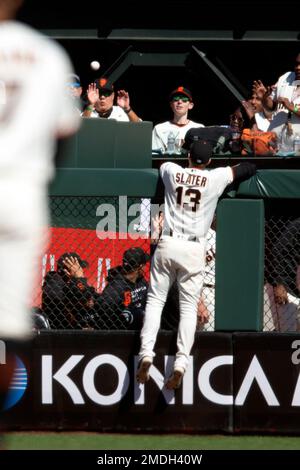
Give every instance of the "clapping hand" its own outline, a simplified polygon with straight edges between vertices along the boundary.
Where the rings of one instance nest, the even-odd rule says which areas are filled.
[[[293,109],[293,105],[289,100],[288,98],[282,97],[278,97],[278,100],[277,100],[281,108],[285,108],[290,111]]]
[[[130,109],[130,101],[128,92],[127,92],[124,90],[119,90],[117,93],[117,105],[126,110]]]
[[[95,104],[99,99],[99,90],[94,82],[88,86],[87,95],[89,102],[91,105],[95,105]]]
[[[258,98],[262,100],[266,94],[267,93],[267,89],[264,85],[261,80],[258,80],[253,82],[252,91],[257,97]]]

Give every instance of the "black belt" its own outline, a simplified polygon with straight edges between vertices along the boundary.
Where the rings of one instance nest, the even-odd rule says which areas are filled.
[[[186,238],[181,238],[179,237],[178,239],[186,241],[199,242],[200,242],[199,238],[195,236],[189,236],[189,237],[185,239]],[[177,238],[174,234],[173,230],[171,228],[170,231],[169,236],[172,237]]]

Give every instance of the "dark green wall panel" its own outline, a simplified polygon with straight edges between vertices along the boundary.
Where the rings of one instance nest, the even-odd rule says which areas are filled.
[[[217,252],[216,275],[216,330],[221,331],[260,331],[262,327],[263,288],[264,282],[264,206],[262,200],[236,200],[228,199],[220,202],[217,215]]]
[[[156,192],[158,181],[158,170],[152,169],[100,169],[96,168],[74,169],[58,169],[56,177],[49,189],[49,194],[53,196],[116,196],[120,195],[149,197],[154,196]]]
[[[68,140],[63,153],[61,159],[58,163],[58,168],[151,168],[152,164],[152,155],[151,151],[152,135],[152,122],[143,121],[138,123],[126,122],[120,122],[108,119],[104,119],[82,118],[81,126],[78,132]]]

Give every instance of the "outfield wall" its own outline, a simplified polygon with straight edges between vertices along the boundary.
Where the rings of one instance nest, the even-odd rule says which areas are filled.
[[[216,331],[261,331],[263,323],[264,258],[265,230],[265,201],[285,201],[284,213],[291,199],[300,200],[300,170],[260,170],[256,175],[240,185],[234,184],[218,205],[218,214],[216,280],[215,298],[216,302]],[[130,169],[64,168],[58,170],[56,179],[50,189],[53,231],[60,229],[72,228],[73,237],[67,237],[64,243],[59,239],[60,250],[49,251],[56,259],[64,251],[79,251],[80,255],[89,257],[89,250],[78,231],[78,249],[76,245],[76,229],[89,231],[90,246],[94,247],[92,255],[96,254],[105,267],[107,244],[101,244],[95,233],[98,221],[97,208],[101,202],[109,202],[114,205],[117,214],[122,213],[117,197],[124,196],[134,198],[136,203],[144,198],[162,202],[163,193],[157,169]],[[113,240],[111,253],[119,253],[109,259],[110,266],[117,264],[125,247],[117,240]],[[101,271],[99,276],[94,269],[92,284],[95,285],[96,276],[104,277],[106,273]],[[145,233],[140,240],[141,246],[146,242]],[[134,244],[139,243],[136,238],[128,242]],[[74,211],[66,210],[73,205]]]
[[[170,372],[176,349],[176,335],[171,332],[159,332],[151,381],[144,386],[138,386],[135,380],[140,333],[125,331],[90,332],[86,331],[44,332],[36,337],[27,368],[28,372],[28,383],[10,408],[2,413],[2,423],[7,429],[89,430],[131,432],[227,432],[300,433],[300,383],[299,379],[300,347],[300,333],[255,333],[261,330],[264,252],[263,251],[265,206],[266,200],[300,199],[300,171],[262,170],[254,177],[234,189],[233,193],[219,203],[218,211],[216,293],[216,326],[219,333],[197,333],[190,363],[181,388],[175,392],[163,389],[163,380]],[[50,195],[61,200],[94,197],[115,197],[124,195],[137,198],[158,198],[162,196],[157,169],[128,169],[62,168],[57,171],[57,177],[50,189]],[[96,223],[90,220],[81,220],[76,212],[71,222],[74,229],[93,230]],[[69,228],[63,213],[60,219],[54,218],[53,230]]]
[[[132,432],[229,432],[300,433],[300,340],[298,334],[214,333],[197,333],[190,360],[181,388],[176,391],[168,391],[163,387],[164,379],[170,373],[176,349],[176,335],[169,332],[160,332],[150,381],[144,385],[138,385],[135,380],[139,336],[138,332],[67,332],[57,333],[45,332],[35,337],[29,360],[19,357],[24,364],[23,374],[27,373],[27,385],[22,390],[10,389],[10,408],[1,413],[1,422],[5,429],[56,430],[82,430]]]

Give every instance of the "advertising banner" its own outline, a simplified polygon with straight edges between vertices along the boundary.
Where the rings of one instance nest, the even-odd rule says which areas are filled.
[[[190,362],[179,390],[168,391],[163,384],[171,372],[176,350],[176,333],[160,331],[155,349],[156,353],[150,372],[150,380],[144,385],[138,385],[135,378],[138,361],[139,333],[133,331],[71,332],[46,332],[36,336],[28,358],[19,355],[16,359],[16,369],[4,408],[1,413],[1,424],[6,429],[88,430],[112,432],[219,432],[300,433],[300,338],[298,334],[254,333],[197,333],[190,357]],[[4,371],[5,365],[2,359],[0,372]]]
[[[231,334],[198,334],[190,358],[190,363],[183,380],[182,387],[175,391],[169,391],[164,386],[165,379],[170,375],[176,349],[176,335],[170,332],[161,332],[158,337],[154,362],[150,371],[151,379],[144,385],[138,385],[135,378],[138,361],[139,336],[138,332],[71,332],[60,333],[48,332],[36,336],[29,361],[19,358],[24,376],[22,396],[15,397],[2,413],[2,423],[6,428],[37,429],[72,429],[108,431],[191,431],[226,431],[232,428],[231,370],[232,366]]]
[[[256,432],[289,433],[300,433],[300,334],[278,333],[253,334],[239,333],[233,335],[233,350],[235,361],[233,380],[233,387],[235,399],[234,405],[234,418],[235,430],[243,432],[250,431]]]

